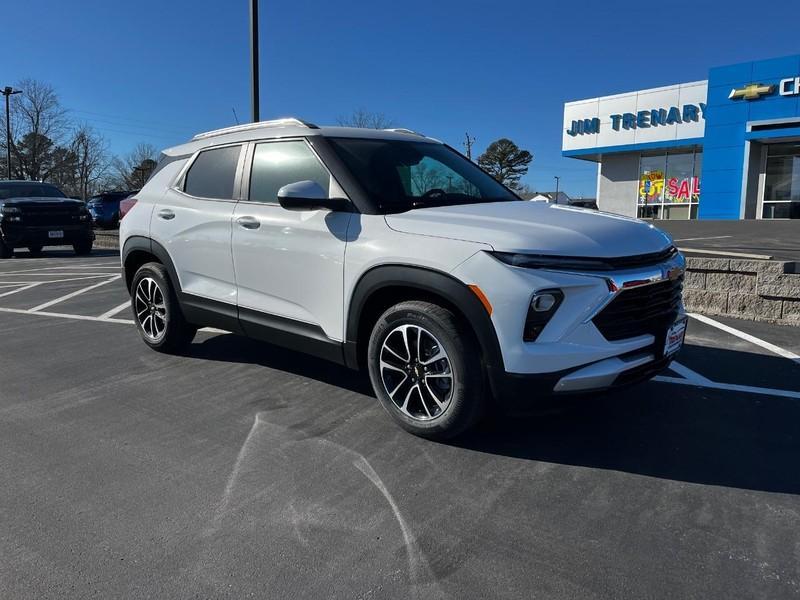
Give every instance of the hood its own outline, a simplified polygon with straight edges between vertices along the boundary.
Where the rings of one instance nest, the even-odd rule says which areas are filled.
[[[11,198],[0,200],[0,205],[5,206],[20,206],[18,207],[31,206],[33,207],[44,204],[64,206],[71,207],[83,205],[82,201],[69,198],[45,197],[22,197],[18,198]]]
[[[586,209],[536,202],[513,201],[418,209],[404,213],[385,215],[389,227],[400,232],[488,244],[496,251],[517,252],[567,256],[620,257],[658,252],[668,247],[673,242],[666,233],[645,222],[630,218]]]

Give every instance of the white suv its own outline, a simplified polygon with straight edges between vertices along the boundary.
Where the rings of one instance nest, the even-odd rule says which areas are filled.
[[[367,368],[378,400],[400,425],[418,435],[439,439],[456,435],[475,423],[488,403],[503,401],[525,406],[539,396],[606,389],[647,379],[666,368],[682,343],[686,320],[681,295],[684,261],[667,235],[645,222],[581,209],[522,200],[448,145],[407,130],[374,130],[315,126],[292,118],[229,128],[197,135],[190,142],[164,151],[155,173],[135,198],[124,202],[120,235],[122,264],[137,326],[145,343],[156,350],[176,351],[191,342],[199,326],[212,326],[336,361],[354,369]]]

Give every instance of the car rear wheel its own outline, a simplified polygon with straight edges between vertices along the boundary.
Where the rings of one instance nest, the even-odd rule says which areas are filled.
[[[178,352],[191,343],[197,331],[196,327],[185,320],[165,268],[161,264],[152,262],[141,266],[134,276],[131,286],[132,310],[137,328],[144,342],[153,349],[165,352]]]
[[[416,435],[432,439],[449,439],[465,431],[477,422],[482,413],[486,390],[484,374],[480,359],[480,349],[470,328],[446,308],[432,303],[420,301],[406,301],[391,307],[377,321],[370,337],[368,351],[369,373],[375,393],[385,410],[405,429]]]
[[[83,241],[73,243],[73,248],[76,255],[87,255],[91,253],[93,245],[93,241],[91,239]]]

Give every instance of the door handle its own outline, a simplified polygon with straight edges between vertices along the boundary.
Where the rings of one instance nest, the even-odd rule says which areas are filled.
[[[254,230],[260,228],[260,221],[256,218],[252,216],[244,216],[237,218],[237,222],[242,228],[247,229]]]
[[[170,220],[174,218],[175,217],[175,213],[171,210],[167,209],[163,209],[159,211],[158,210],[157,216],[162,219],[165,220]]]

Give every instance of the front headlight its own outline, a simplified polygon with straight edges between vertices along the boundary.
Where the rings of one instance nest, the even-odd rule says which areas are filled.
[[[19,222],[22,218],[21,214],[22,212],[20,208],[12,206],[0,206],[0,218],[5,221],[15,222]]]
[[[674,246],[670,246],[660,251],[643,254],[610,258],[598,257],[580,257],[549,255],[499,252],[489,252],[492,256],[508,265],[525,268],[570,271],[606,271],[644,267],[650,267],[664,262],[674,257],[678,252]]]
[[[588,271],[607,271],[615,268],[609,262],[602,259],[578,257],[571,257],[547,255],[523,254],[500,252],[488,252],[502,262],[515,267],[563,270]]]

